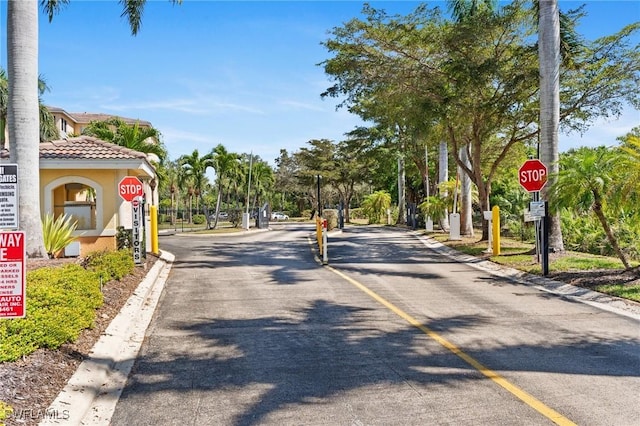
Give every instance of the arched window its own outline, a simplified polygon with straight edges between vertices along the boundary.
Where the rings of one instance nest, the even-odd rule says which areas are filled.
[[[100,231],[102,227],[102,209],[99,204],[102,200],[102,187],[95,182],[87,178],[78,176],[67,176],[55,180],[45,186],[45,210],[53,212],[55,218],[65,214],[72,217],[72,222],[77,221],[77,231],[90,231],[95,230]]]

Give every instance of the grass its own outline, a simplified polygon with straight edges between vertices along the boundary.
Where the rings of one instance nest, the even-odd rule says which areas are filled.
[[[535,245],[506,238],[501,238],[501,254],[495,256],[486,252],[488,245],[488,241],[479,241],[480,237],[463,237],[459,240],[449,240],[448,233],[429,233],[430,237],[444,244],[461,252],[474,256],[485,258],[493,262],[529,273],[541,275],[542,269],[535,254]],[[589,271],[620,270],[624,268],[622,262],[614,257],[601,256],[578,252],[566,252],[559,256],[551,254],[549,268],[550,273]],[[594,290],[610,295],[640,302],[640,284],[626,284],[611,283],[593,287]],[[632,265],[636,266],[640,263],[635,261]]]
[[[636,301],[640,303],[640,284],[636,285],[628,286],[620,284],[616,284],[614,285],[603,285],[595,287],[596,291],[618,297]]]

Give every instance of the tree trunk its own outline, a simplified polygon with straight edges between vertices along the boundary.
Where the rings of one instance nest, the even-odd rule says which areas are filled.
[[[215,213],[214,224],[212,228],[212,229],[216,229],[218,222],[219,214],[220,212],[221,196],[222,191],[220,189],[218,192],[216,203]]]
[[[38,0],[9,0],[7,12],[8,84],[9,95],[8,102],[8,122],[10,153],[10,162],[17,164],[19,176],[18,185],[19,199],[18,203],[20,228],[26,231],[25,241],[26,253],[29,258],[38,258],[46,256],[42,228],[40,204],[39,155],[39,114],[38,91]]]
[[[542,193],[543,199],[548,200],[547,192],[554,182],[559,169],[559,159],[558,134],[560,111],[559,80],[560,56],[560,35],[559,12],[557,0],[540,0],[539,5],[540,12],[539,21],[539,43],[540,105],[540,160],[547,166],[549,179]],[[550,216],[550,246],[559,251],[565,251],[560,223],[559,213]]]
[[[474,233],[472,219],[473,208],[472,203],[472,181],[470,176],[464,171],[466,170],[460,168],[459,173],[461,177],[460,229],[461,235],[474,237]],[[468,168],[471,169],[470,160],[468,156],[467,146],[462,146],[459,153],[461,162]]]
[[[439,176],[438,183],[447,182],[449,178],[448,175],[448,147],[446,142],[440,142],[439,147]],[[444,216],[439,219],[440,228],[447,233],[449,230],[449,224],[448,209],[446,209]],[[441,196],[446,198],[448,195],[446,190]]]
[[[405,186],[405,162],[403,154],[399,154],[398,159],[398,218],[396,224],[406,224],[406,220],[405,207],[406,203]]]
[[[628,261],[624,253],[619,246],[616,238],[613,233],[603,212],[601,203],[598,199],[601,197],[596,197],[597,200],[594,204],[593,209],[601,224],[609,241],[617,255],[622,262],[626,270],[632,269]]]

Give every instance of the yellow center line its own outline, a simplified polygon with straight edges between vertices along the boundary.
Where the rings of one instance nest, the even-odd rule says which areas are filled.
[[[549,407],[533,396],[517,386],[513,384],[499,374],[488,368],[437,333],[430,329],[408,314],[364,285],[330,266],[324,266],[328,269],[344,279],[405,320],[410,324],[417,328],[488,378],[508,391],[529,406],[558,425],[568,426],[576,424],[556,411]]]

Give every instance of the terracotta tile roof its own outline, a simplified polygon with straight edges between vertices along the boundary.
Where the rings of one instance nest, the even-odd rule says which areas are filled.
[[[76,123],[81,124],[88,124],[92,121],[103,121],[108,120],[112,118],[119,118],[127,124],[132,125],[137,123],[141,126],[146,126],[151,127],[151,123],[143,120],[124,117],[119,116],[110,114],[94,113],[81,113],[73,112],[68,114],[73,117]]]
[[[140,126],[145,126],[152,127],[150,122],[143,120],[124,117],[111,114],[79,112],[68,112],[61,108],[52,106],[46,106],[51,113],[63,113],[71,118],[78,124],[88,124],[92,121],[104,121],[116,117],[121,119],[127,124],[132,125],[138,122]]]
[[[62,140],[39,143],[40,159],[94,160],[99,159],[121,160],[132,159],[142,159],[146,160],[146,154],[104,141],[93,137],[85,136],[81,136]]]

